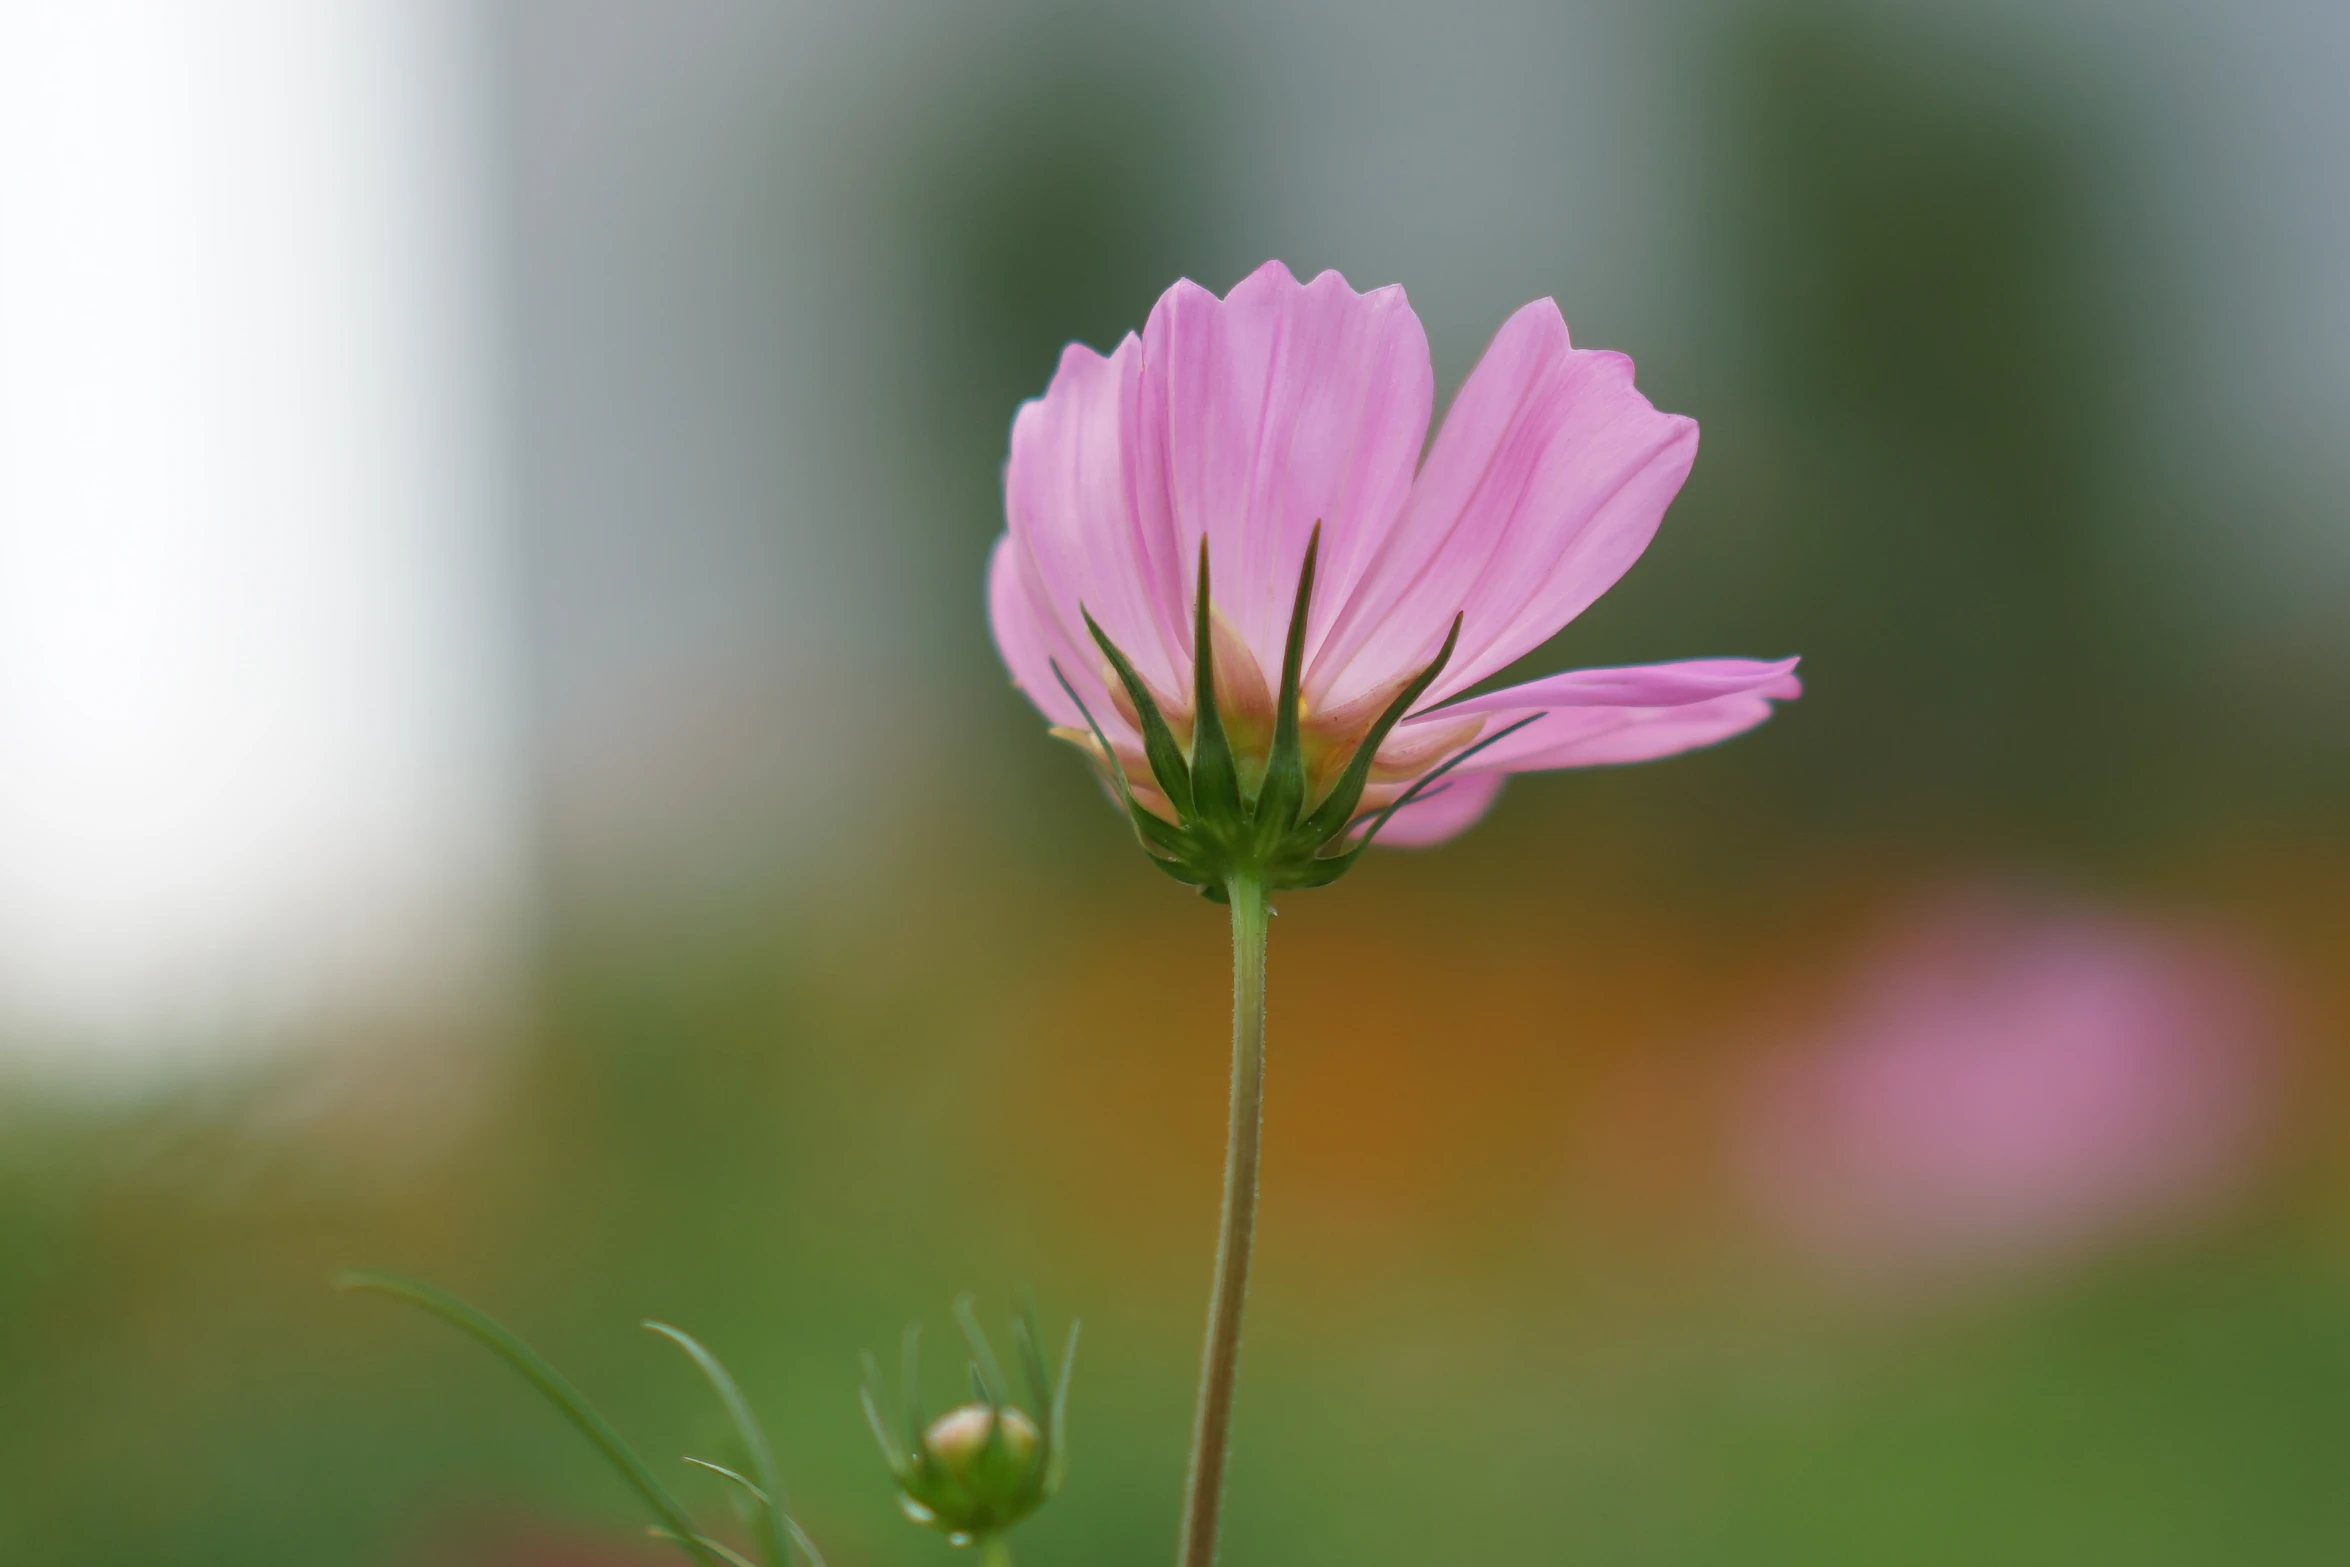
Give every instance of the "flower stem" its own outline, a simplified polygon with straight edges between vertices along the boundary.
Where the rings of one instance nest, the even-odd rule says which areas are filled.
[[[1007,1536],[1001,1532],[984,1536],[978,1543],[980,1560],[983,1567],[1012,1567],[1013,1557]]]
[[[1265,887],[1252,877],[1236,875],[1227,883],[1234,949],[1233,1067],[1221,1221],[1178,1555],[1178,1567],[1211,1567],[1216,1551],[1242,1320],[1255,1225],[1261,1143],[1265,990],[1268,908]]]

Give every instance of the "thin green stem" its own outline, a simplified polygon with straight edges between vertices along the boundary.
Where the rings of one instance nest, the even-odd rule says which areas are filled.
[[[1233,1069],[1221,1222],[1178,1554],[1178,1567],[1211,1567],[1216,1551],[1243,1313],[1254,1235],[1261,1147],[1268,908],[1265,887],[1253,877],[1235,876],[1227,883],[1234,947]]]
[[[983,1567],[1012,1567],[1014,1557],[1006,1534],[998,1533],[989,1535],[978,1541],[980,1561]]]

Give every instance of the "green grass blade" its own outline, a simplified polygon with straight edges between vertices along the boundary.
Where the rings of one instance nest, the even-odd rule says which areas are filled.
[[[688,1515],[643,1461],[608,1422],[567,1379],[496,1320],[454,1296],[422,1282],[380,1270],[362,1269],[343,1272],[334,1279],[337,1288],[388,1295],[430,1312],[481,1342],[560,1410],[624,1478],[682,1547],[705,1567],[722,1567],[722,1558],[701,1544]]]
[[[797,1521],[787,1516],[785,1522],[792,1539],[812,1567],[826,1567],[823,1557],[811,1538]]]
[[[753,1478],[767,1503],[755,1514],[761,1549],[771,1567],[789,1567],[788,1540],[781,1521],[784,1498],[770,1446],[744,1394],[720,1361],[692,1336],[669,1324],[648,1320],[641,1325],[676,1344],[694,1361],[728,1412],[750,1460]]]
[[[653,1527],[646,1530],[649,1536],[670,1541],[692,1550],[712,1553],[727,1567],[757,1567],[752,1562],[717,1540],[698,1534],[689,1537],[661,1527]]]
[[[741,1473],[726,1466],[707,1460],[689,1455],[682,1457],[682,1462],[714,1474],[734,1484],[752,1500],[762,1506],[768,1506],[771,1501],[767,1492]]]

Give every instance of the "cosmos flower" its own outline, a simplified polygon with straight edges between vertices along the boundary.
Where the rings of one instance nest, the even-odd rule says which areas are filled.
[[[1858,1283],[1920,1284],[2035,1270],[2200,1217],[2243,1189],[2275,1107],[2275,1008],[2259,965],[2220,937],[2133,917],[2047,906],[2010,895],[1974,892],[1943,897],[1907,919],[1866,956],[1839,1008],[1817,1034],[1768,1056],[1746,1088],[1738,1140],[1749,1190],[1778,1228],[1808,1254]]]
[[[1143,329],[1106,356],[1072,343],[1044,396],[1019,409],[1005,479],[1008,528],[993,550],[988,587],[993,634],[1016,683],[1063,737],[1085,750],[1126,798],[1146,846],[1166,867],[1213,892],[1235,867],[1289,887],[1331,880],[1374,831],[1390,844],[1448,839],[1485,813],[1508,773],[1648,760],[1720,741],[1762,722],[1774,701],[1799,695],[1793,660],[1721,659],[1569,672],[1488,693],[1471,692],[1578,616],[1640,557],[1695,458],[1696,424],[1650,406],[1623,355],[1574,347],[1552,300],[1529,303],[1504,323],[1428,444],[1434,385],[1425,333],[1398,286],[1358,294],[1334,271],[1305,284],[1271,261],[1220,298],[1187,281],[1166,291]]]

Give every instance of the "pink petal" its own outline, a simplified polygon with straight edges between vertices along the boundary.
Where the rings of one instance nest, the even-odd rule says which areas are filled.
[[[1010,548],[1035,626],[1017,634],[998,623],[996,633],[1009,661],[1012,643],[1025,639],[1042,648],[1092,704],[1103,686],[1104,660],[1085,628],[1082,611],[1089,612],[1143,674],[1163,691],[1186,687],[1189,667],[1185,592],[1156,498],[1136,484],[1131,431],[1136,387],[1143,373],[1143,346],[1131,333],[1109,357],[1071,343],[1044,397],[1024,404],[1015,418],[1004,482]],[[1058,689],[1045,670],[1041,690],[1033,673],[1014,667],[1021,684],[1048,713],[1058,711],[1045,695]],[[991,589],[991,610],[1000,613],[1017,598]],[[1094,715],[1108,725],[1113,716],[1096,707]]]
[[[1568,671],[1445,705],[1440,713],[1420,712],[1411,721],[1556,707],[1674,707],[1727,695],[1752,692],[1789,700],[1801,695],[1801,681],[1793,674],[1801,660],[1791,657],[1774,661],[1726,658]]]
[[[1465,615],[1460,646],[1432,694],[1438,699],[1469,687],[1546,640],[1611,586],[1645,549],[1694,460],[1698,431],[1693,421],[1657,412],[1634,387],[1631,361],[1618,354],[1573,349],[1555,303],[1545,298],[1520,309],[1504,325],[1458,394],[1395,527],[1339,612],[1307,684],[1321,706],[1340,704],[1432,659],[1457,611]]]
[[[1186,584],[1202,534],[1209,540],[1215,600],[1269,675],[1278,671],[1306,541],[1317,520],[1324,529],[1309,647],[1331,620],[1405,503],[1427,430],[1434,388],[1425,335],[1400,286],[1357,295],[1334,270],[1301,285],[1278,261],[1265,263],[1221,300],[1193,283],[1179,282],[1158,301],[1145,330],[1136,462],[1141,488],[1161,494]]]
[[[1073,667],[1065,640],[1054,627],[1051,615],[1037,610],[1023,573],[1024,549],[1009,532],[999,537],[990,554],[987,577],[989,618],[993,637],[1016,686],[1056,725],[1082,727],[1083,717],[1061,689],[1051,670],[1055,658],[1100,719],[1109,707],[1106,690],[1097,704],[1093,692],[1100,682],[1089,679],[1091,664]]]
[[[1374,844],[1389,847],[1423,847],[1447,840],[1477,822],[1490,808],[1503,786],[1503,774],[1454,772],[1435,783],[1417,799],[1397,811],[1380,831]]]
[[[1462,763],[1461,772],[1506,773],[1650,760],[1715,743],[1755,726],[1770,715],[1773,701],[1793,699],[1802,693],[1794,658],[1771,662],[1725,659],[1568,672],[1463,701],[1406,721],[1397,732],[1453,722],[1469,714],[1486,716],[1485,734],[1494,734],[1523,718],[1539,714],[1532,723]]]

